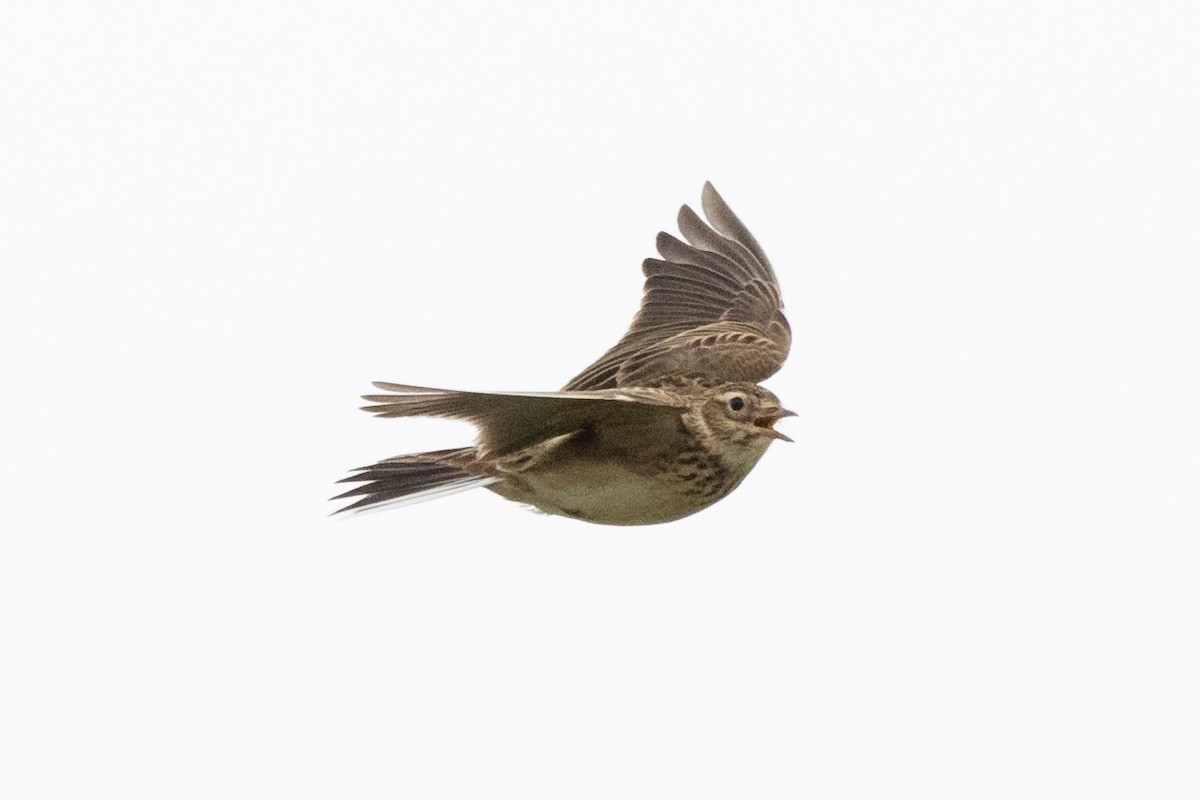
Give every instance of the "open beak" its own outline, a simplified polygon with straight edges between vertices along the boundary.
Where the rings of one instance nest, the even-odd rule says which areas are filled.
[[[757,427],[762,428],[765,435],[788,442],[793,442],[793,440],[784,434],[773,429],[773,425],[781,418],[792,416],[796,416],[796,413],[785,409],[776,409],[763,416],[755,419],[754,423]]]

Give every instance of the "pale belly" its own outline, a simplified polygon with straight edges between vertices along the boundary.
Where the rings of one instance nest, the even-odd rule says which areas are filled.
[[[506,498],[531,505],[541,511],[602,524],[619,525],[646,525],[671,521],[700,511],[732,491],[748,471],[714,476],[706,482],[686,479],[687,473],[664,472],[651,476],[631,471],[619,462],[581,460],[565,464],[560,462],[551,470],[531,469],[487,487]]]

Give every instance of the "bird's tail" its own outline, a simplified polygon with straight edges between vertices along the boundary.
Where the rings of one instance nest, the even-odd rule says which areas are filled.
[[[357,468],[356,473],[338,482],[363,484],[330,499],[339,499],[362,496],[353,503],[333,513],[359,512],[425,501],[495,482],[498,478],[482,475],[468,468],[475,462],[473,448],[468,447],[393,457],[367,467]]]

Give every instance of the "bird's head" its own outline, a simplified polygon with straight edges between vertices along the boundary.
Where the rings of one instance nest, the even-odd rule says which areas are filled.
[[[775,430],[773,426],[779,419],[796,414],[783,408],[779,400],[771,391],[752,383],[728,383],[706,391],[700,411],[706,425],[716,439],[729,445],[750,447],[762,453],[773,439],[793,441],[784,434]]]

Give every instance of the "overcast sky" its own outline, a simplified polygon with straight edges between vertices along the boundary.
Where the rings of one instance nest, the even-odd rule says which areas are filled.
[[[0,795],[10,798],[668,798],[1193,798],[1200,795],[1200,358],[1200,13],[1189,3],[802,3],[750,11],[733,4],[238,4],[24,4],[0,28],[0,328],[4,366],[0,610]],[[345,521],[329,520],[336,479],[381,457],[470,443],[470,427],[438,420],[378,420],[356,410],[372,379],[481,390],[555,390],[618,339],[638,306],[641,260],[710,179],[772,257],[795,335],[791,358],[768,384],[797,415],[740,489],[708,511],[666,526],[612,529],[533,513],[483,490]]]

